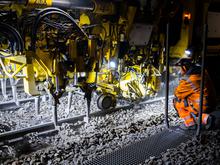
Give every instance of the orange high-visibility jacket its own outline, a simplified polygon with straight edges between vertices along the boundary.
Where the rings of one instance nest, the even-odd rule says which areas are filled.
[[[201,67],[199,66],[192,66],[187,72],[180,80],[179,84],[175,90],[174,94],[175,96],[174,102],[174,106],[178,113],[180,117],[184,119],[186,126],[189,126],[194,124],[194,120],[192,117],[191,113],[193,113],[197,116],[199,111],[200,97],[200,93],[201,73]],[[205,125],[208,117],[205,113],[213,107],[215,103],[215,92],[211,81],[207,72],[205,72],[204,92],[203,95],[203,113],[204,111],[202,118],[203,118],[203,122]]]

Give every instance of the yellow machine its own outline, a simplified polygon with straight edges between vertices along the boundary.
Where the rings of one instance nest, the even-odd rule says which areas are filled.
[[[162,76],[164,71],[165,37],[165,31],[159,26],[164,16],[154,12],[155,21],[146,16],[146,9],[141,9],[139,1],[127,1],[123,0],[117,1],[91,0],[80,1],[62,0],[25,0],[21,1],[7,1],[0,3],[0,16],[1,20],[0,27],[0,56],[1,78],[5,78],[16,79],[23,78],[24,84],[25,92],[31,95],[39,95],[36,87],[39,82],[43,82],[45,90],[50,91],[57,105],[59,99],[66,90],[67,85],[79,86],[85,93],[85,96],[90,103],[93,91],[96,91],[100,95],[97,101],[99,108],[104,110],[112,108],[116,105],[116,99],[125,99],[131,101],[139,101],[154,95],[159,91]],[[171,44],[171,56],[176,57],[181,56],[188,45],[190,32],[189,33],[190,25],[182,21],[180,29],[181,33],[179,39]],[[190,21],[189,14],[191,13],[181,11],[181,17]],[[146,21],[139,21],[139,19],[146,17]],[[159,9],[161,4],[157,4]]]

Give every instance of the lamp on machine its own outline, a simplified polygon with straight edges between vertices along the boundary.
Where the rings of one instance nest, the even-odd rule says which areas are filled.
[[[191,56],[192,54],[191,50],[188,49],[186,50],[185,51],[186,56]]]
[[[184,54],[184,56],[182,57],[192,59],[195,49],[194,46],[188,46],[187,50],[186,48]]]
[[[189,12],[184,12],[184,19],[186,19],[190,20],[191,18],[191,13]]]
[[[183,13],[183,19],[185,24],[189,24],[190,21],[192,17],[190,12],[186,11]]]
[[[117,67],[117,65],[115,61],[110,61],[109,65],[111,69],[116,69]]]

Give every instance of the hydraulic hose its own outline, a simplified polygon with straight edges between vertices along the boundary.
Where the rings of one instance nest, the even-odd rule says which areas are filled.
[[[36,49],[36,38],[38,27],[41,21],[42,20],[46,17],[50,15],[55,14],[63,16],[70,20],[75,27],[79,34],[79,35],[88,37],[86,33],[80,28],[76,22],[73,17],[72,17],[67,13],[64,11],[60,9],[48,9],[48,11],[45,11],[47,10],[41,12],[40,15],[38,15],[36,20],[35,21],[32,33],[31,46],[32,50],[35,51]]]
[[[17,46],[18,51],[22,52],[24,49],[24,43],[22,38],[19,32],[13,27],[9,25],[4,23],[0,23],[0,31],[2,31],[10,35],[12,35],[15,40],[16,44],[17,42],[18,48]]]

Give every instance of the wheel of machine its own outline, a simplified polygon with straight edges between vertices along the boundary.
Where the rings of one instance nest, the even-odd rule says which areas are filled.
[[[109,94],[102,94],[98,97],[97,102],[97,104],[98,108],[104,111],[108,110],[115,107],[116,105],[116,101],[114,97],[115,96],[113,96]]]

